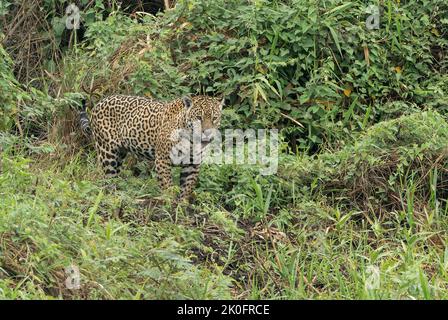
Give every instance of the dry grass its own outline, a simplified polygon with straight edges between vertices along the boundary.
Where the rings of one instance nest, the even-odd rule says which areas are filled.
[[[28,83],[34,79],[45,76],[43,69],[43,65],[46,60],[51,59],[57,62],[60,57],[60,51],[51,26],[46,19],[46,12],[42,9],[45,0],[33,0],[29,1],[21,1],[16,5],[12,6],[12,10],[6,17],[1,31],[5,34],[2,44],[8,51],[15,62],[15,68],[14,72],[18,80],[22,83]]]

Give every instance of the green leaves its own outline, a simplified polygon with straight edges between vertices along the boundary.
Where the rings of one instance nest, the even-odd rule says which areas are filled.
[[[343,11],[355,5],[354,4],[353,2],[348,2],[343,4],[342,4],[326,12],[325,11],[325,15],[331,15],[342,12]]]
[[[326,24],[326,25],[330,32],[336,46],[341,56],[342,56],[342,52],[341,47],[337,33],[335,31],[330,25]]]
[[[181,4],[172,13],[189,22],[189,28],[178,32],[175,42],[170,45],[176,51],[179,65],[188,64],[192,67],[187,71],[190,89],[195,92],[205,91],[210,93],[231,92],[236,85],[241,89],[233,101],[238,104],[238,112],[245,118],[248,125],[255,122],[265,126],[293,125],[284,117],[273,118],[266,115],[278,113],[279,99],[283,105],[305,104],[309,112],[296,112],[287,114],[300,122],[307,123],[312,133],[310,141],[319,141],[323,138],[330,139],[340,139],[349,130],[363,130],[373,116],[380,117],[384,114],[381,105],[391,100],[410,99],[403,88],[416,82],[416,75],[424,76],[432,62],[426,59],[428,44],[422,47],[421,43],[429,40],[414,39],[414,35],[425,31],[418,31],[411,21],[429,9],[423,6],[416,11],[399,7],[400,13],[395,14],[398,4],[388,1],[390,20],[383,20],[397,32],[392,35],[388,34],[386,27],[374,32],[365,28],[366,11],[365,4],[357,1],[324,0],[320,2],[297,0],[288,3],[262,0],[249,6],[246,1],[234,0],[230,2],[222,0],[213,1],[197,0],[190,2],[190,11],[183,11]],[[341,126],[335,132],[334,119],[344,118]],[[392,71],[399,64],[405,72],[398,74]],[[206,22],[199,18],[205,11],[209,17]],[[390,40],[379,44],[380,39],[385,38]],[[347,86],[351,88],[349,94],[345,94]],[[412,39],[405,44],[401,39]],[[324,109],[331,112],[317,112]],[[446,5],[442,5],[446,13]]]
[[[0,131],[8,131],[12,126],[19,111],[19,102],[28,96],[16,80],[12,71],[13,62],[0,43],[0,118]],[[4,37],[0,32],[0,40]]]

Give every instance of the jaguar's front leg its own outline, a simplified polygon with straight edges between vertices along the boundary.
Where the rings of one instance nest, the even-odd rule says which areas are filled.
[[[171,169],[171,163],[169,158],[163,157],[156,157],[155,162],[155,167],[158,179],[161,189],[165,191],[173,186],[172,180]]]
[[[181,191],[179,196],[177,200],[180,202],[181,201],[185,200],[189,201],[192,193],[197,183],[199,174],[200,164],[189,164],[187,165],[183,165],[181,170],[180,181],[180,185]]]

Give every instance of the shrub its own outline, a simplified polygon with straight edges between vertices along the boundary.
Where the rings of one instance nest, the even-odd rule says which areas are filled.
[[[380,123],[372,127],[353,145],[349,145],[334,153],[326,153],[319,155],[316,159],[306,158],[302,161],[287,165],[283,169],[280,175],[285,179],[294,179],[298,185],[304,185],[317,194],[322,194],[328,197],[331,205],[340,205],[365,211],[371,211],[376,214],[406,209],[406,205],[418,205],[421,209],[426,206],[434,205],[435,190],[440,190],[437,196],[438,201],[446,201],[448,195],[444,192],[447,179],[445,168],[448,164],[448,124],[442,116],[435,112],[429,112],[417,113]],[[413,200],[408,199],[411,192]]]

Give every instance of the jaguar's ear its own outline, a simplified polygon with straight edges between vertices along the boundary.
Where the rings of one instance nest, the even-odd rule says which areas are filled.
[[[192,102],[191,98],[187,96],[184,96],[182,99],[184,105],[187,109],[191,107],[193,103]]]

